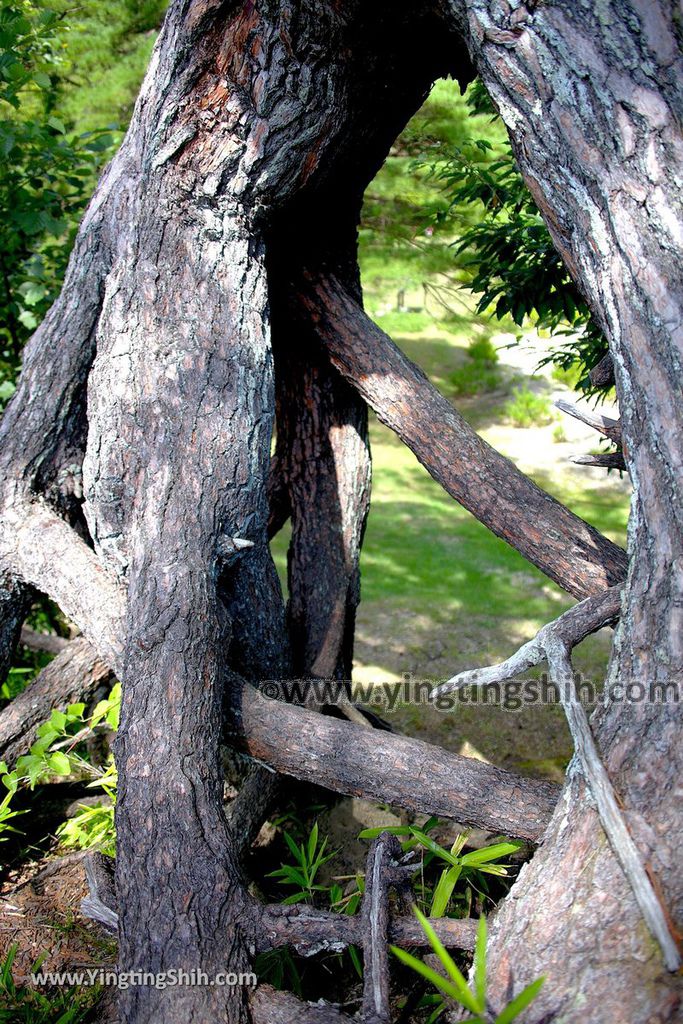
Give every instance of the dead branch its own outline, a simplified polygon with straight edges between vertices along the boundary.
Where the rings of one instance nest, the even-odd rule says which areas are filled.
[[[389,893],[391,886],[391,868],[401,855],[401,849],[397,839],[388,833],[383,833],[371,845],[367,860],[365,882],[366,886],[362,906],[362,940],[364,959],[363,1016],[367,1024],[390,1024],[389,985]]]
[[[578,465],[584,465],[600,467],[610,469],[616,469],[624,471],[627,467],[623,453],[619,451],[575,456],[570,457],[570,461]]]
[[[120,585],[103,567],[95,554],[69,525],[38,499],[30,500],[19,497],[4,508],[0,522],[0,561],[17,576],[50,596],[92,642],[104,660],[113,667],[120,653],[120,629],[111,630],[113,621],[118,628],[124,620],[125,596]]]
[[[301,955],[310,956],[322,951],[340,951],[348,945],[362,945],[362,918],[324,911],[300,904],[294,906],[270,905],[263,908],[258,939],[258,949],[262,951],[287,945],[294,947]],[[472,950],[475,942],[477,922],[471,919],[434,918],[429,921],[445,947]],[[388,938],[394,944],[416,946],[427,946],[428,942],[419,923],[412,913],[389,917]]]
[[[512,678],[545,661],[547,656],[546,645],[549,637],[557,637],[571,650],[588,636],[605,626],[614,624],[620,613],[623,586],[617,586],[609,589],[596,597],[586,599],[571,608],[557,619],[544,626],[535,637],[520,648],[507,660],[499,664],[460,672],[432,692],[435,697],[470,685],[479,686],[498,683]]]
[[[17,758],[28,751],[35,738],[37,726],[50,717],[51,711],[56,708],[64,708],[69,704],[79,702],[89,703],[99,689],[113,680],[111,671],[98,657],[90,643],[84,637],[76,637],[37,675],[35,679],[0,712],[0,760],[5,760],[11,768]]]
[[[115,934],[118,932],[118,918],[114,874],[114,859],[107,857],[96,851],[94,851],[85,858],[84,864],[89,893],[81,902],[81,912],[87,917],[98,922],[108,931]]]
[[[20,642],[25,646],[31,650],[44,652],[57,655],[69,645],[69,640],[60,636],[52,634],[39,632],[25,625],[21,629],[20,638]]]
[[[440,484],[496,535],[503,538],[559,585],[581,599],[623,581],[626,571],[626,553],[535,485],[510,462],[484,442],[449,403],[381,329],[377,327],[335,279],[318,277],[308,280],[295,301],[307,311],[336,368],[357,388],[384,424],[392,428]]]
[[[254,1024],[351,1024],[353,1019],[340,1011],[332,1005],[321,1000],[316,1004],[304,1002],[289,992],[278,990],[269,985],[264,984],[257,987],[250,999],[251,1014]]]
[[[262,952],[286,946],[293,947],[301,956],[310,957],[322,952],[340,952],[350,945],[364,945],[368,922],[364,916],[351,916],[318,909],[305,904],[268,904],[257,907],[256,951]],[[55,864],[83,859],[89,892],[82,902],[81,909],[85,916],[98,921],[111,931],[117,930],[118,908],[115,887],[115,861],[94,850],[61,858]],[[446,948],[474,949],[477,926],[476,919],[429,918],[432,927]],[[423,947],[430,945],[417,919],[411,913],[398,916],[388,915],[384,939],[396,944]],[[381,888],[395,885],[401,880],[391,871],[392,864],[385,859],[379,870],[382,877]],[[366,871],[366,877],[372,881],[372,874]]]
[[[572,403],[560,398],[556,400],[554,404],[559,410],[576,419],[607,437],[617,444],[622,444],[622,435],[621,422],[598,413],[581,408]]]
[[[538,841],[548,823],[558,797],[558,787],[546,781],[522,778],[471,758],[463,757],[423,742],[329,718],[293,705],[273,701],[249,686],[244,686],[235,706],[239,711],[228,738],[246,751],[285,774],[326,787],[334,791],[389,803],[420,813],[433,814],[515,837]]]

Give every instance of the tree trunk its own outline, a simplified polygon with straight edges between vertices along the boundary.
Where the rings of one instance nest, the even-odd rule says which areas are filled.
[[[378,376],[402,373],[418,397],[426,395],[411,366],[394,354],[375,366],[360,342],[354,234],[363,191],[436,76],[450,72],[468,80],[473,59],[508,125],[523,172],[572,271],[606,330],[615,364],[627,456],[636,491],[630,534],[631,570],[611,673],[619,682],[676,682],[683,666],[676,621],[681,602],[681,433],[678,412],[682,286],[671,270],[678,218],[674,185],[664,186],[662,167],[681,175],[679,26],[666,4],[583,0],[573,5],[445,0],[427,4],[248,3],[175,0],[169,10],[123,147],[103,176],[81,228],[62,293],[28,347],[19,388],[2,421],[3,525],[2,657],[7,660],[23,618],[28,585],[50,592],[123,679],[123,708],[116,753],[120,777],[117,872],[121,970],[245,970],[258,932],[258,913],[240,878],[235,840],[223,815],[220,759],[225,681],[236,673],[255,683],[297,674],[349,677],[360,551],[369,493],[366,407],[355,389],[380,402],[406,394]],[[493,1000],[545,970],[549,977],[539,1006],[564,1021],[625,1020],[619,1003],[626,998],[631,1022],[665,1018],[673,1003],[660,961],[578,776],[573,773],[540,851],[499,914],[489,950]],[[466,433],[430,392],[426,405],[452,427],[452,447],[436,452],[437,475],[468,508],[580,596],[620,580],[624,560],[611,544],[515,474],[520,518],[493,491],[500,462]],[[636,840],[672,917],[681,914],[682,884],[673,864],[677,815],[671,784],[681,771],[675,704],[606,705],[596,718],[596,736]],[[247,1020],[245,991],[215,986],[160,990],[141,985],[121,994],[124,1022]],[[353,309],[354,331],[329,334],[314,307],[290,303],[291,283],[333,279]],[[268,535],[292,515],[289,611],[285,610],[268,546]],[[424,449],[424,425],[398,403],[394,425]],[[466,473],[468,451],[489,467],[482,494]],[[550,808],[525,812],[529,836]],[[336,722],[334,736],[340,747],[355,734]],[[531,552],[545,541],[538,524],[548,524],[548,557]],[[472,813],[473,820],[491,820],[485,798]],[[277,403],[277,449],[271,473],[270,448]],[[299,729],[302,711],[282,718]],[[280,761],[295,774],[286,744]],[[397,755],[396,772],[412,769]]]
[[[629,528],[630,573],[608,678],[634,700],[613,701],[597,709],[592,728],[626,815],[627,822],[673,926],[681,928],[683,886],[677,865],[680,822],[680,683],[683,661],[680,636],[683,536],[681,477],[683,454],[680,403],[683,297],[680,263],[683,156],[680,113],[683,90],[679,17],[669,3],[632,1],[564,4],[450,4],[455,20],[469,40],[471,55],[506,123],[524,176],[544,215],[557,246],[607,334],[615,367],[626,455],[635,491]],[[666,975],[660,951],[649,934],[580,779],[572,772],[543,845],[499,913],[488,951],[495,978],[494,1005],[523,983],[544,972],[548,981],[527,1019],[551,1012],[561,1021],[644,1022],[674,1020],[681,992]],[[669,694],[668,701],[649,697],[653,683]]]

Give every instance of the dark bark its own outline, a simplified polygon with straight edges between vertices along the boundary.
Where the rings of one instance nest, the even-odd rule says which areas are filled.
[[[7,677],[20,637],[23,622],[30,608],[32,595],[31,590],[19,579],[8,571],[0,575],[0,683],[4,682]],[[0,752],[0,761],[2,756]]]
[[[292,654],[292,667],[296,677],[351,678],[355,613],[360,598],[359,557],[370,495],[370,461],[367,434],[367,411],[365,404],[333,368],[318,345],[307,339],[307,324],[286,319],[280,324],[274,315],[278,393],[277,440],[276,457],[284,478],[292,524],[292,535],[288,559],[288,621]]]
[[[368,1024],[390,1024],[389,981],[389,895],[392,884],[392,869],[402,854],[401,848],[395,836],[385,833],[374,841],[368,854],[365,879],[365,889],[362,906],[362,929],[364,960],[363,1019]]]
[[[609,338],[621,408],[626,457],[636,493],[629,545],[632,564],[611,672],[624,683],[677,682],[683,668],[679,641],[682,528],[679,378],[683,286],[675,271],[679,215],[681,73],[678,24],[664,1],[559,5],[452,0],[433,5],[337,3],[247,4],[178,0],[172,4],[124,144],[100,184],[79,234],[64,291],[27,349],[21,383],[1,426],[4,513],[0,543],[3,572],[52,594],[122,678],[125,698],[117,752],[122,790],[118,806],[121,968],[159,970],[174,966],[242,970],[257,926],[221,807],[220,745],[224,665],[255,682],[287,675],[290,662],[282,603],[267,546],[267,482],[275,396],[268,330],[268,287],[277,302],[288,282],[341,277],[343,289],[303,296],[320,334],[342,370],[419,451],[449,491],[571,592],[584,597],[623,579],[624,555],[484,447],[364,316],[350,294],[349,245],[362,191],[434,77],[450,69],[472,74],[460,35],[507,122],[522,169],[560,250]],[[489,954],[493,1001],[544,970],[549,980],[532,1014],[556,1013],[565,1021],[620,1021],[625,995],[631,1024],[673,1014],[673,994],[624,878],[574,773],[541,851],[525,871],[495,924]],[[321,358],[305,365],[305,388],[287,375],[288,311],[280,339],[288,400],[281,453],[290,501],[280,505],[295,517],[292,623],[299,663],[338,672],[349,663],[357,561],[364,511],[363,408]],[[674,864],[678,816],[674,783],[681,771],[676,704],[606,705],[595,718],[595,737],[635,838],[673,918],[680,917],[683,885]],[[276,706],[247,689],[242,711],[247,742],[292,773],[319,779],[336,758],[346,790],[406,801],[397,779],[415,771],[415,745],[332,722],[312,727],[310,711]],[[531,786],[448,754],[436,764],[428,749],[412,785],[431,790],[429,810],[462,809],[461,819],[538,837],[554,799],[552,787],[531,807]],[[218,988],[162,991],[130,989],[121,1002],[125,1022],[246,1020],[247,994]],[[333,583],[316,609],[317,575],[302,544],[318,522]],[[321,461],[290,485],[291,456],[304,441]],[[342,537],[304,509],[320,490]],[[80,462],[91,550],[64,520],[80,523]],[[349,429],[357,462],[346,446],[324,450],[339,422]],[[359,752],[370,735],[374,754],[359,777]],[[336,493],[328,486],[340,452],[345,473]],[[291,360],[295,368],[311,357],[308,340]],[[314,395],[315,429],[302,415]],[[484,769],[497,797],[480,792]],[[432,439],[435,416],[446,439]],[[296,404],[302,422],[286,427]],[[8,618],[19,622],[18,594]]]
[[[90,644],[84,638],[75,638],[43,669],[29,685],[0,712],[0,761],[4,759],[11,768],[21,754],[26,754],[36,737],[36,728],[50,717],[52,709],[63,709],[70,703],[82,702],[89,704],[96,695],[113,680],[111,671],[99,658]]]
[[[273,905],[264,907],[259,926],[258,948],[264,950],[290,945],[303,955],[309,956],[321,951],[338,951],[351,944],[362,945],[363,921],[359,916],[349,916],[322,911],[302,904],[293,906]],[[445,947],[470,950],[474,949],[477,926],[476,920],[449,918],[431,918],[430,923]],[[429,945],[419,922],[411,912],[406,916],[390,916],[388,924],[388,937],[393,944],[423,947]]]
[[[255,991],[251,999],[251,1013],[254,1024],[349,1024],[353,1019],[329,1004],[321,1003],[304,1003],[291,993],[275,989],[268,985],[261,985]]]

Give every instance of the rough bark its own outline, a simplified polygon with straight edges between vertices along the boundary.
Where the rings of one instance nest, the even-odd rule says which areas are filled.
[[[600,706],[592,722],[598,748],[625,810],[627,822],[674,925],[681,926],[683,883],[676,865],[680,816],[680,702],[637,699],[642,687],[677,685],[681,677],[680,612],[682,535],[680,393],[683,287],[680,273],[683,79],[679,12],[666,2],[579,2],[569,5],[454,2],[447,5],[469,41],[471,54],[508,127],[521,168],[560,251],[606,333],[615,370],[626,459],[635,491],[629,530],[630,571],[608,679],[637,697]],[[679,998],[673,981],[665,976],[660,951],[646,929],[631,892],[587,800],[582,780],[573,772],[542,847],[524,871],[496,921],[489,948],[494,998],[544,972],[548,980],[528,1019],[550,1012],[563,1021],[638,1022],[675,1019]]]
[[[283,316],[281,325],[274,316],[278,394],[276,458],[287,488],[287,501],[292,523],[292,535],[288,558],[288,616],[293,672],[298,677],[351,679],[355,612],[360,598],[359,555],[370,499],[370,466],[366,405],[336,372],[314,340],[307,343],[308,325]]]
[[[521,166],[561,251],[609,338],[622,412],[623,439],[635,491],[630,537],[631,569],[611,672],[624,684],[674,681],[681,675],[681,433],[678,413],[683,286],[674,269],[680,238],[680,26],[665,0],[581,0],[571,5],[445,0],[433,5],[337,3],[263,4],[178,0],[171,5],[125,142],[100,184],[82,226],[61,296],[27,349],[20,385],[0,427],[4,514],[0,542],[2,570],[22,583],[8,602],[7,622],[18,623],[25,584],[43,589],[56,599],[122,678],[125,698],[117,753],[122,789],[118,807],[121,968],[155,970],[176,966],[241,970],[255,925],[221,807],[219,754],[225,662],[254,682],[287,674],[289,662],[282,603],[268,550],[266,484],[275,400],[268,326],[267,262],[280,268],[290,242],[292,281],[338,275],[363,189],[435,76],[451,69],[471,74],[461,35],[509,127]],[[578,777],[574,773],[542,847],[496,920],[489,953],[493,1000],[544,970],[550,979],[532,1013],[551,1012],[564,1021],[622,1021],[625,993],[631,1023],[672,1016],[675,995]],[[351,340],[371,377],[348,373],[366,394],[424,401],[427,412],[442,417],[459,458],[486,469],[482,479],[467,479],[438,443],[429,447],[437,474],[474,512],[478,487],[483,520],[576,594],[585,595],[621,579],[624,558],[587,526],[519,480],[504,462],[481,447],[381,337],[386,366],[367,353],[367,329],[345,281],[330,317],[346,309],[342,350],[348,360]],[[673,703],[633,702],[599,709],[594,735],[634,836],[673,918],[680,918],[683,884],[674,866],[677,816],[674,781],[680,776],[679,711]],[[362,528],[362,451],[359,446],[339,495],[355,491],[350,543],[328,531],[326,561],[340,567],[316,628],[306,625],[301,663],[345,665],[355,592],[354,562]],[[124,1021],[246,1020],[246,993],[216,988],[161,991],[130,989],[121,1003]],[[304,727],[309,774],[335,757],[358,773],[346,749],[350,727],[333,722],[325,744]],[[329,367],[320,362],[307,386],[329,423],[351,408],[356,442],[362,438],[362,406],[348,397],[325,406]],[[316,579],[302,572],[295,613],[311,624]],[[263,745],[265,698],[255,695],[243,714]],[[308,500],[337,464],[334,453],[300,487]],[[393,742],[385,752],[405,776],[414,751]],[[495,485],[497,472],[528,507],[522,518]],[[376,761],[371,784],[385,800],[393,774]],[[478,794],[464,820],[491,821],[486,794]],[[66,521],[83,530],[80,473],[82,459],[85,510],[93,551]],[[454,779],[443,774],[435,788],[452,797]],[[318,446],[330,430],[298,431]],[[302,752],[278,753],[293,772]],[[521,787],[503,777],[501,789],[513,798]],[[278,706],[279,720],[308,713]],[[343,598],[344,629],[335,625]],[[405,372],[408,388],[389,376]],[[426,414],[419,430],[434,429]]]
[[[0,682],[4,682],[7,677],[17,645],[19,641],[23,622],[30,608],[31,600],[31,591],[24,583],[10,572],[4,572],[0,577]]]
[[[419,812],[434,814],[501,833],[537,841],[541,836],[557,799],[558,789],[554,784],[520,777],[474,759],[463,757],[417,740],[334,720],[295,706],[275,702],[249,688],[244,688],[234,739],[245,747],[255,758],[262,759],[281,772],[348,794],[382,801]]]

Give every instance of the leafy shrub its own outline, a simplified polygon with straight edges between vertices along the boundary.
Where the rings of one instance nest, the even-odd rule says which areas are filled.
[[[464,364],[449,375],[449,382],[457,395],[471,395],[484,393],[496,390],[501,385],[501,376],[497,367],[498,359],[498,353],[489,338],[481,337],[471,342],[467,351],[468,359]]]
[[[554,417],[549,400],[543,396],[538,395],[526,387],[517,388],[512,398],[505,403],[503,409],[506,419],[512,422],[514,426],[522,428],[526,427],[547,425],[553,421]]]
[[[550,362],[567,369],[577,364],[580,368],[578,387],[594,392],[587,373],[607,351],[607,344],[585,301],[574,283],[553,243],[545,223],[518,170],[509,142],[495,149],[487,139],[471,139],[462,145],[452,149],[449,159],[432,163],[432,174],[442,183],[450,201],[449,209],[436,213],[437,222],[442,225],[455,220],[464,206],[479,208],[478,221],[460,236],[454,248],[460,264],[470,275],[470,286],[480,297],[476,311],[482,313],[490,309],[499,320],[509,316],[519,325],[532,316],[537,326],[569,339],[542,360],[541,365]],[[477,81],[467,91],[467,101],[473,113],[489,113],[494,121],[497,116],[481,83]]]
[[[0,804],[0,840],[7,838],[7,833],[16,829],[7,822],[19,812],[10,809],[10,801],[20,786],[34,787],[57,776],[65,777],[75,775],[92,779],[89,786],[102,789],[109,802],[99,807],[84,807],[57,831],[65,845],[85,849],[96,845],[106,854],[113,856],[115,851],[114,812],[117,777],[113,758],[104,768],[90,763],[79,751],[79,746],[99,728],[114,730],[118,727],[121,690],[120,684],[116,684],[108,698],[99,702],[89,718],[84,717],[85,707],[83,703],[70,704],[65,710],[53,710],[49,719],[37,728],[37,737],[28,754],[18,758],[15,769],[10,773],[5,763],[0,761],[0,780],[8,793]]]
[[[0,205],[3,211],[0,245],[0,403],[11,398],[24,344],[58,294],[81,212],[91,194],[97,169],[113,142],[108,132],[74,134],[54,112],[59,86],[62,59],[56,35],[60,15],[35,0],[15,0],[0,10]]]

